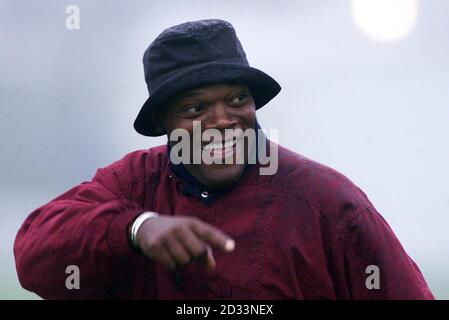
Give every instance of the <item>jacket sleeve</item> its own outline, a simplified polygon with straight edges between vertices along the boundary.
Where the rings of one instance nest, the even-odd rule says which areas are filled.
[[[91,182],[84,182],[37,209],[29,215],[19,230],[14,243],[14,252],[19,280],[23,287],[47,299],[99,299],[112,297],[114,285],[129,271],[136,259],[143,258],[132,250],[128,242],[127,229],[131,222],[143,211],[138,204],[129,200],[122,191],[123,185],[112,166],[98,170]],[[76,275],[69,266],[75,266],[79,271],[79,289],[68,289],[66,282],[70,282],[74,279],[67,279],[72,275]]]
[[[386,221],[372,206],[371,206],[353,215],[346,224],[338,254],[340,260],[335,264],[339,266],[337,281],[337,285],[340,297],[344,299],[378,299],[382,300],[407,299],[423,300],[434,299],[418,267],[405,251]]]

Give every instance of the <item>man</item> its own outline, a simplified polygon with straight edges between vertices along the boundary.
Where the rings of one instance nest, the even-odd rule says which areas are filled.
[[[75,187],[31,213],[18,232],[14,248],[19,279],[23,287],[45,298],[188,299],[434,299],[419,270],[404,250],[392,231],[361,190],[345,177],[332,169],[297,154],[265,138],[256,120],[256,112],[279,93],[280,87],[276,81],[261,71],[249,66],[244,52],[232,26],[223,20],[202,20],[178,25],[167,29],[156,38],[145,52],[143,62],[149,95],[134,124],[136,131],[147,136],[168,135],[168,145],[131,153],[107,167],[98,170],[94,178]],[[262,175],[261,150],[277,155],[275,172]],[[206,132],[224,133],[228,130],[239,133],[232,138],[220,137],[203,139]],[[79,271],[79,281],[70,287],[69,277],[68,267]],[[216,162],[193,161],[196,155],[213,157]],[[200,144],[195,146],[195,135],[201,133]],[[252,131],[256,134],[242,138],[242,133]],[[185,160],[180,163],[175,159],[177,155]],[[237,162],[237,156],[243,156],[244,161]],[[185,149],[175,149],[182,142]]]

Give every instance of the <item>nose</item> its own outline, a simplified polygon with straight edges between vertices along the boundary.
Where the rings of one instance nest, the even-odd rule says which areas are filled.
[[[231,129],[235,127],[238,121],[232,116],[228,107],[223,103],[217,103],[210,107],[208,111],[208,115],[204,125],[204,129],[209,129],[213,128],[218,130]]]

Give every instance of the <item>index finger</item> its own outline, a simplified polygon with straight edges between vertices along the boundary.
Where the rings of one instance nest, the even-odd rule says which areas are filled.
[[[208,224],[204,223],[200,221],[194,221],[191,226],[193,230],[201,239],[214,247],[218,248],[224,251],[229,252],[233,251],[235,247],[235,241],[230,237],[220,230]]]

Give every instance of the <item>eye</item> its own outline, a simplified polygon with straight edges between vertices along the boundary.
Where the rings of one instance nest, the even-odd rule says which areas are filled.
[[[201,114],[201,113],[204,109],[205,108],[201,105],[190,105],[188,106],[187,106],[182,109],[183,113],[188,115],[193,116]]]
[[[235,96],[231,99],[230,104],[232,106],[241,106],[247,103],[247,102],[249,98],[247,94],[242,93]]]

